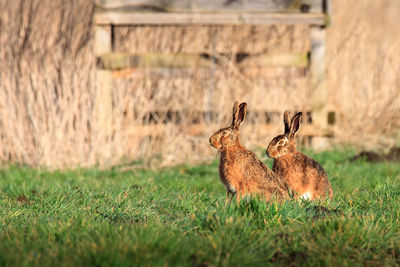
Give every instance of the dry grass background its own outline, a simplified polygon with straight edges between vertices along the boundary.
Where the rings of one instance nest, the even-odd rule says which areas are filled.
[[[305,69],[285,68],[278,71],[263,69],[264,78],[254,78],[248,70],[237,67],[233,58],[225,55],[240,52],[264,53],[271,52],[303,52],[309,49],[308,28],[301,26],[179,28],[165,27],[117,28],[115,32],[115,49],[122,52],[192,52],[217,53],[219,60],[212,75],[198,68],[187,70],[185,75],[178,71],[135,71],[114,80],[112,119],[111,131],[107,135],[95,123],[96,87],[92,21],[94,9],[93,1],[75,0],[46,0],[14,1],[0,0],[0,161],[56,168],[101,165],[108,166],[141,159],[160,164],[172,164],[184,161],[199,161],[214,158],[215,152],[208,146],[208,136],[219,127],[229,123],[232,103],[236,99],[249,102],[249,122],[243,126],[243,141],[248,147],[265,146],[270,138],[282,130],[280,119],[274,132],[263,132],[257,125],[267,120],[259,111],[310,110],[308,80]],[[329,105],[337,111],[339,118],[335,133],[339,142],[347,142],[369,148],[387,148],[398,140],[400,124],[400,37],[396,28],[400,6],[398,1],[355,1],[335,0],[333,4],[333,26],[329,28],[327,48]],[[217,111],[208,119],[200,114],[211,109]]]
[[[398,27],[398,22],[400,11],[400,2],[387,0],[379,1],[346,1],[333,1],[333,27],[328,30],[328,47],[327,51],[328,69],[328,77],[330,96],[333,105],[340,116],[340,123],[336,132],[339,138],[344,141],[357,144],[370,149],[376,147],[386,149],[399,142],[400,114],[400,37]]]

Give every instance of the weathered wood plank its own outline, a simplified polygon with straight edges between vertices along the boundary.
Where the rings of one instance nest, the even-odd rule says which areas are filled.
[[[111,32],[111,26],[109,25],[104,25],[100,26],[96,26],[95,29],[95,34],[94,38],[95,46],[95,53],[96,55],[100,55],[111,51],[112,47]]]
[[[313,113],[313,121],[316,127],[325,128],[327,127],[327,97],[326,74],[325,53],[326,33],[326,29],[321,27],[311,27],[311,51],[310,55],[311,83],[311,102]]]
[[[120,70],[132,68],[212,68],[213,61],[211,57],[208,58],[198,54],[184,54],[180,53],[172,54],[154,54],[156,53],[140,54],[112,53],[105,53],[97,57],[97,67],[101,69],[114,70]],[[294,53],[272,54],[250,55],[244,59],[237,63],[238,67],[254,67],[258,68],[267,67],[277,67],[288,66],[303,67],[307,66],[308,62],[307,53]],[[216,65],[220,61],[216,58]]]
[[[251,67],[256,67],[279,66],[292,66],[303,67],[307,65],[308,63],[307,53],[298,53],[292,52],[294,53],[284,53],[264,54],[260,55],[250,56],[241,61],[239,65],[243,65]]]
[[[119,70],[129,68],[180,68],[203,67],[211,67],[211,61],[206,59],[198,55],[186,54],[141,54],[138,55],[121,53],[106,53],[97,58],[97,67],[99,68],[113,70]]]
[[[332,13],[331,0],[324,0],[323,5],[323,10],[326,15],[326,19],[325,26],[331,26],[333,22],[332,19]]]
[[[222,13],[218,14],[212,13],[135,13],[113,12],[105,12],[103,13],[96,13],[94,17],[95,24],[102,25],[106,25],[110,24],[117,25],[169,25],[244,25],[259,25],[282,24],[287,24],[291,25],[298,24],[323,25],[325,24],[325,15],[321,13],[315,14],[294,14],[272,13]]]
[[[97,136],[97,138],[105,140],[111,133],[112,113],[112,75],[111,71],[99,69],[96,69],[96,85],[95,108],[95,120],[94,125],[96,133],[102,133]],[[104,53],[108,53],[112,51],[112,29],[111,25],[105,25],[99,26],[98,24],[95,28],[95,39],[94,49],[97,56]],[[107,146],[102,151],[100,166],[106,166],[111,156],[111,147]]]
[[[323,0],[248,0],[244,1],[232,0],[155,0],[97,0],[96,5],[103,9],[119,9],[142,10],[172,12],[230,12],[234,11],[245,12],[269,12],[300,13],[322,13],[323,5]]]
[[[208,67],[209,68],[154,68],[150,69],[142,68],[138,68],[116,69],[112,70],[112,77],[118,79],[135,78],[147,76],[157,79],[163,78],[168,79],[176,78],[179,79],[193,79],[194,76],[203,78],[208,81],[212,75],[218,75],[218,71],[213,73],[213,68]],[[306,77],[306,67],[285,67],[287,66],[279,67],[274,66],[264,67],[253,67],[241,66],[238,70],[241,74],[247,78],[256,79],[262,78],[263,79],[274,80],[289,76],[301,79]]]

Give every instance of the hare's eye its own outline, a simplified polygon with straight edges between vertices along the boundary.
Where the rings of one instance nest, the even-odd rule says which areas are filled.
[[[284,142],[285,141],[281,140],[277,143],[280,145],[284,144]]]
[[[223,131],[222,134],[224,136],[225,136],[229,133],[227,131]]]

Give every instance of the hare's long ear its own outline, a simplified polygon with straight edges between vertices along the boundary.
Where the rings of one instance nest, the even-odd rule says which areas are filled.
[[[286,112],[285,110],[283,118],[284,122],[284,134],[289,134],[290,132],[290,127],[291,127],[289,114],[287,110]]]
[[[235,127],[238,131],[240,125],[242,124],[245,119],[247,111],[247,104],[244,102],[239,105],[239,111]]]
[[[238,101],[235,101],[233,107],[233,114],[232,127],[235,127],[237,124],[239,112],[239,105]]]
[[[296,136],[295,135],[299,129],[302,116],[302,112],[300,112],[295,115],[294,116],[291,121],[290,136],[289,134],[290,139],[292,139]]]

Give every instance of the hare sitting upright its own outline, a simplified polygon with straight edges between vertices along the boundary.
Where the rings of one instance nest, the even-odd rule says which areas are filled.
[[[238,204],[241,198],[246,195],[260,195],[268,201],[274,196],[279,199],[288,197],[287,189],[281,179],[262,162],[258,159],[254,153],[241,145],[239,139],[239,127],[245,118],[248,104],[244,103],[239,104],[236,100],[233,107],[233,118],[231,126],[219,130],[212,135],[209,140],[210,144],[221,152],[219,168],[220,179],[225,185],[227,189],[227,195],[225,203],[229,205],[235,193]]]
[[[327,196],[331,197],[333,192],[332,188],[325,171],[319,163],[312,159],[297,151],[296,152],[295,136],[299,128],[302,115],[301,112],[293,116],[292,120],[290,120],[288,112],[285,110],[284,117],[284,122],[285,130],[284,134],[276,137],[271,141],[266,151],[267,155],[272,158],[274,158],[273,171],[283,178],[286,185],[289,189],[295,192],[298,197],[305,199],[310,199],[323,198]]]

